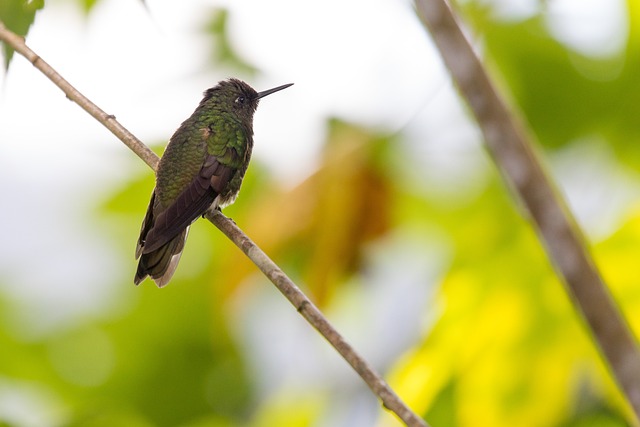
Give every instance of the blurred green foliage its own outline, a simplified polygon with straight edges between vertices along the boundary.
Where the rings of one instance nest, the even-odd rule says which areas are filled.
[[[522,112],[541,144],[550,148],[557,148],[568,144],[581,137],[596,135],[605,139],[611,147],[615,149],[621,161],[635,167],[640,163],[638,144],[629,143],[640,137],[634,100],[640,98],[640,82],[636,76],[640,65],[640,5],[636,1],[626,0],[629,31],[624,48],[615,54],[604,57],[591,57],[570,48],[553,37],[549,30],[546,2],[539,2],[540,13],[524,20],[502,21],[496,19],[489,2],[470,2],[461,10],[483,42],[488,62],[514,103]]]
[[[598,356],[591,338],[550,266],[529,224],[523,220],[497,178],[493,176],[482,195],[465,207],[436,216],[443,206],[433,205],[420,209],[416,204],[426,205],[428,201],[417,198],[406,210],[419,211],[445,228],[455,243],[455,261],[442,284],[439,296],[443,314],[427,338],[395,368],[392,382],[402,394],[416,397],[409,404],[423,409],[432,425],[459,426],[487,425],[496,426],[627,426],[629,410]],[[546,148],[549,156],[565,147],[597,141],[606,141],[621,169],[639,170],[640,166],[636,104],[640,101],[638,80],[640,43],[637,33],[640,23],[638,2],[628,1],[629,34],[625,48],[611,58],[590,58],[562,44],[550,34],[546,21],[545,4],[540,2],[540,13],[523,20],[499,20],[489,2],[467,2],[459,9],[472,25],[475,37],[481,40],[487,63],[498,84],[530,126],[538,142]],[[635,231],[640,211],[635,204],[625,214],[617,232],[593,248],[604,276],[635,330],[640,327],[637,314],[640,302],[637,284],[640,277],[634,267],[639,242]]]
[[[228,66],[236,71],[249,76],[255,75],[257,71],[255,67],[245,60],[241,58],[233,47],[233,42],[228,33],[228,24],[229,14],[226,9],[215,9],[211,15],[207,24],[204,29],[209,33],[212,39],[213,43],[211,55],[212,62],[218,66]]]
[[[250,167],[239,202],[225,211],[324,308],[329,309],[355,286],[367,287],[366,251],[401,228],[421,237],[426,228],[436,228],[446,235],[453,252],[431,307],[437,320],[409,350],[391,364],[388,377],[395,390],[434,427],[501,426],[628,426],[630,413],[531,228],[497,174],[489,171],[477,192],[449,205],[433,191],[411,182],[406,165],[414,166],[406,135],[386,135],[336,119],[327,120],[327,135],[319,170],[294,188],[282,189],[255,161]],[[118,283],[118,309],[111,317],[82,319],[64,331],[27,342],[21,339],[6,314],[0,321],[0,389],[23,393],[38,402],[50,425],[79,426],[310,426],[331,410],[326,390],[308,384],[309,395],[292,395],[285,389],[261,397],[233,325],[233,301],[247,289],[241,285],[256,277],[255,267],[211,225],[201,220],[194,225],[178,274],[170,286],[160,292],[148,282],[133,290],[131,283]],[[486,2],[467,2],[459,9],[483,44],[489,69],[551,158],[558,150],[594,137],[607,142],[621,168],[640,169],[639,130],[636,111],[640,101],[640,69],[639,4],[627,1],[630,33],[625,49],[612,58],[590,59],[553,39],[544,22],[544,2],[540,2],[540,13],[526,20],[498,20]],[[640,206],[629,207],[612,234],[592,247],[605,278],[636,332],[640,327],[640,272],[635,267],[640,256]],[[151,173],[133,178],[99,207],[94,219],[108,229],[122,254],[122,269],[133,272],[132,249],[153,183]],[[208,29],[217,41],[216,60],[251,74],[256,69],[236,57],[226,34],[226,12],[217,11]],[[13,29],[25,34],[42,2],[0,2],[0,17]],[[381,411],[378,426],[398,425],[396,419]],[[11,302],[0,300],[1,313],[10,313]],[[611,64],[623,64],[612,74]],[[8,417],[2,425],[14,425]],[[94,2],[83,2],[89,10]]]
[[[44,7],[44,0],[2,0],[0,3],[0,19],[5,25],[9,29],[19,35],[25,36],[34,21],[36,12]],[[14,52],[12,48],[2,43],[3,47],[4,67],[8,68]]]

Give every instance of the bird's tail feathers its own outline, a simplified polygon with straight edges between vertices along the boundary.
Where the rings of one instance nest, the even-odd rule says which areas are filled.
[[[182,253],[188,232],[189,226],[185,230],[162,246],[155,250],[145,254],[143,247],[142,249],[137,271],[133,282],[138,285],[149,275],[159,287],[163,287],[169,282],[175,271]]]

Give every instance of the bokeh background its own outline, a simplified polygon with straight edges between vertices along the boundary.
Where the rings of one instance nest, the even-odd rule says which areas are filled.
[[[28,44],[77,88],[160,153],[172,133],[197,105],[203,90],[232,75],[261,90],[293,81],[295,86],[262,101],[255,118],[255,153],[237,203],[225,210],[310,296],[344,335],[385,377],[403,399],[433,426],[629,426],[630,413],[531,228],[482,147],[481,137],[407,0],[327,0],[323,2],[240,0],[135,1],[111,0],[0,0],[0,20],[26,35]],[[0,426],[383,427],[401,423],[383,410],[365,385],[240,252],[205,220],[195,223],[173,283],[160,291],[150,282],[133,286],[135,243],[153,184],[153,173],[123,145],[21,57],[5,52],[0,91]],[[502,93],[529,127],[548,167],[584,230],[603,275],[635,332],[640,329],[640,120],[640,4],[634,0],[462,0],[453,4]]]

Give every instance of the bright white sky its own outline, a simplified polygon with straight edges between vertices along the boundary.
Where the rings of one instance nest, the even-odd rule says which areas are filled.
[[[292,0],[204,0],[170,1],[147,0],[148,10],[139,1],[101,0],[86,20],[73,1],[51,0],[38,16],[27,40],[30,46],[82,92],[148,144],[165,141],[196,106],[203,91],[231,73],[230,69],[202,72],[210,56],[208,38],[199,32],[215,6],[230,9],[230,32],[239,53],[264,72],[250,82],[258,91],[292,81],[296,85],[262,101],[255,118],[256,143],[254,160],[263,162],[286,184],[293,185],[313,170],[327,116],[335,116],[393,131],[405,128],[417,140],[440,141],[426,150],[417,148],[419,155],[448,162],[444,168],[441,162],[433,167],[441,180],[445,173],[467,173],[472,167],[459,157],[460,149],[478,148],[477,135],[469,125],[455,125],[463,115],[428,39],[407,0],[329,0],[309,3]],[[0,276],[9,280],[3,284],[12,294],[41,305],[60,300],[60,309],[51,317],[63,316],[80,299],[88,312],[98,306],[113,279],[95,272],[113,271],[113,256],[103,237],[82,219],[115,183],[127,180],[133,174],[151,173],[119,141],[72,102],[21,57],[16,56],[7,75],[2,78],[0,93],[0,232],[4,245],[0,245]],[[625,7],[623,0],[555,0],[549,3],[549,23],[559,38],[575,48],[594,55],[602,55],[619,48],[626,35]],[[497,1],[501,15],[519,20],[536,11],[532,0]],[[131,271],[118,273],[127,282],[135,267],[132,259]],[[140,200],[141,212],[148,201]],[[137,236],[131,236],[132,249]]]

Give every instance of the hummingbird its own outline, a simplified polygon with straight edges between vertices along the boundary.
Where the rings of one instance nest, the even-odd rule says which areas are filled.
[[[209,209],[220,209],[234,202],[238,194],[251,157],[253,145],[253,117],[261,98],[291,86],[293,83],[258,92],[241,80],[233,78],[219,82],[216,86],[206,90],[198,106],[190,117],[184,121],[171,137],[157,168],[156,182],[142,226],[136,249],[135,255],[139,262],[134,280],[136,286],[149,275],[160,288],[169,282],[175,271],[184,247],[190,225],[200,216],[205,214]]]

